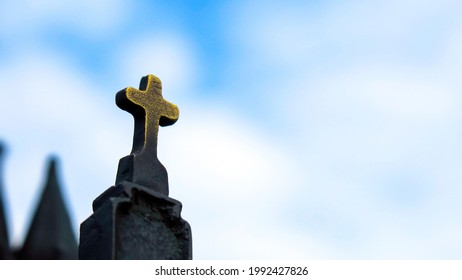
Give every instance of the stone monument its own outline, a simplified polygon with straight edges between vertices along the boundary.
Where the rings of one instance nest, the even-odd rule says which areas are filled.
[[[122,109],[132,114],[134,118],[134,132],[132,152],[120,160],[117,173],[115,185],[109,188],[93,201],[93,214],[81,224],[80,234],[79,259],[192,259],[192,238],[190,226],[180,215],[182,206],[180,202],[169,197],[167,171],[157,158],[157,149],[159,126],[166,126],[174,124],[179,116],[179,111],[176,105],[170,103],[162,98],[162,85],[160,79],[152,75],[148,75],[141,79],[139,90],[131,87],[123,89],[116,94],[116,104]]]

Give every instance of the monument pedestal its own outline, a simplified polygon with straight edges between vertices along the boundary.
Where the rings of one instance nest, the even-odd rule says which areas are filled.
[[[192,259],[192,240],[191,229],[188,223],[181,218],[181,210],[182,206],[180,202],[169,197],[150,190],[139,185],[128,182],[124,182],[110,188],[92,202],[94,213],[85,221],[81,224],[80,233],[79,259],[148,259],[152,260],[185,259]]]
[[[93,202],[93,214],[81,224],[79,254],[79,259],[134,259],[167,260],[192,259],[192,238],[190,226],[180,215],[182,206],[180,202],[168,197],[168,177],[166,169],[157,158],[157,146],[159,126],[166,126],[174,124],[179,117],[179,111],[177,106],[162,98],[162,85],[160,79],[151,74],[141,78],[139,90],[129,87],[119,91],[116,95],[116,103],[120,108],[129,112],[133,115],[135,122],[135,127],[132,150],[130,154],[120,160],[116,180],[116,186],[108,189]]]

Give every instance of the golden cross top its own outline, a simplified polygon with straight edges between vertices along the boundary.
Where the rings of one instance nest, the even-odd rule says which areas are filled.
[[[121,159],[116,182],[128,181],[153,188],[155,190],[168,195],[168,184],[166,171],[157,158],[157,149],[159,125],[166,126],[174,124],[179,117],[179,110],[177,106],[163,99],[162,92],[162,85],[160,79],[153,75],[147,75],[141,79],[139,90],[131,87],[127,87],[116,94],[116,102],[117,106],[133,115],[135,123],[134,128],[133,146],[131,155]]]
[[[179,110],[177,106],[163,99],[162,92],[162,85],[160,79],[153,75],[148,75],[141,79],[139,90],[131,87],[126,88],[118,92],[116,96],[116,103],[120,108],[129,112],[134,116],[135,122],[135,132],[132,153],[136,153],[155,145],[157,148],[157,138],[159,125],[166,126],[174,124],[179,119]]]

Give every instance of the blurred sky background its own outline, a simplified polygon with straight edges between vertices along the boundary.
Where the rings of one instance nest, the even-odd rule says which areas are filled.
[[[133,116],[115,106],[115,92],[129,86],[138,87],[141,76],[151,73],[162,79],[164,98],[180,107],[180,118],[174,126],[161,128],[159,138],[159,158],[169,172],[170,196],[183,202],[182,216],[192,225],[194,259],[441,259],[462,258],[462,16],[462,2],[447,0],[331,1],[156,1],[93,0],[63,1],[0,0],[0,138],[8,147],[3,175],[11,239],[17,245],[22,243],[43,184],[46,158],[55,153],[60,159],[60,176],[77,236],[80,223],[90,215],[92,200],[114,183],[118,160],[130,153],[133,134]]]

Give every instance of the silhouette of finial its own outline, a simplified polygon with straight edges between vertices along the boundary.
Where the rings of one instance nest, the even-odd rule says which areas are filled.
[[[70,218],[65,204],[63,200],[62,194],[56,171],[57,161],[53,156],[49,161],[48,166],[48,171],[45,185],[26,238],[22,248],[18,254],[18,259],[77,259],[78,250],[77,243],[71,224]]]

